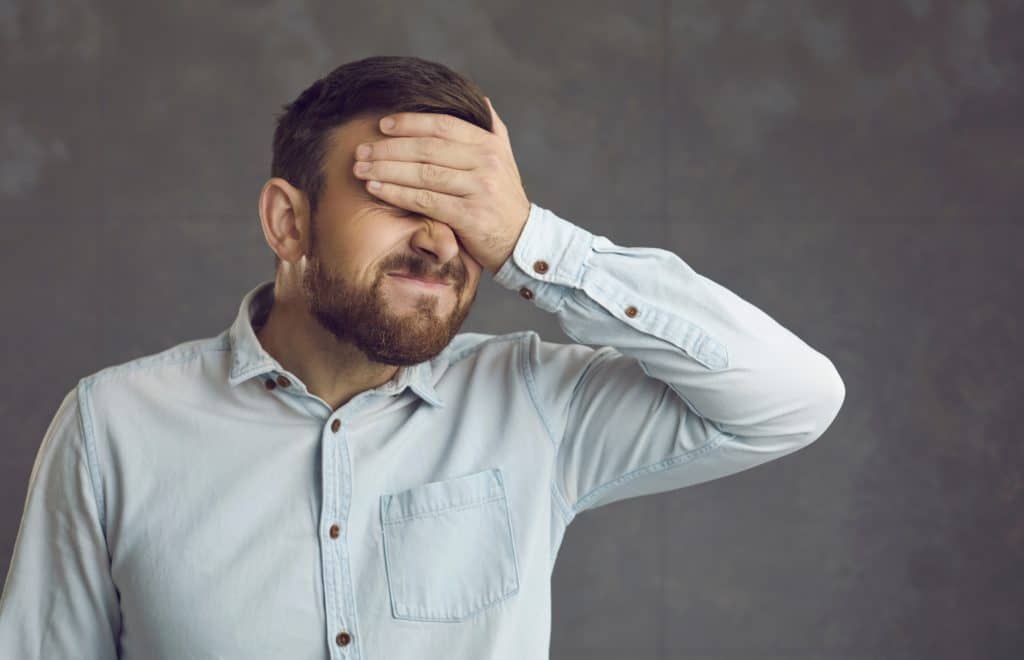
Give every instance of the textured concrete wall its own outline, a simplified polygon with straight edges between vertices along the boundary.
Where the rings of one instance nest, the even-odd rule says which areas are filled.
[[[341,62],[375,54],[411,54],[441,61],[479,82],[505,120],[530,199],[621,244],[663,246],[766,311],[835,361],[848,389],[843,411],[819,443],[776,463],[682,491],[620,502],[582,515],[570,527],[556,566],[552,658],[580,658],[1018,658],[1024,605],[1024,451],[1019,437],[1021,384],[1020,305],[1024,139],[1024,3],[1010,0],[799,0],[475,2],[102,2],[86,0],[2,0],[0,4],[0,223],[5,377],[0,385],[4,451],[0,474],[0,571],[7,569],[35,450],[64,393],[85,374],[189,339],[214,335],[230,323],[242,293],[271,272],[272,256],[259,228],[255,201],[269,170],[272,117],[297,92]],[[464,329],[499,333],[531,326],[549,340],[566,341],[552,318],[487,279]]]

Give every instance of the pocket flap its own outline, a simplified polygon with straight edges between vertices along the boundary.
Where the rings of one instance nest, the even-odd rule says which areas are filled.
[[[383,523],[395,522],[427,513],[441,511],[455,507],[473,504],[504,496],[500,468],[496,467],[459,477],[423,484],[395,493],[381,495],[381,505]]]

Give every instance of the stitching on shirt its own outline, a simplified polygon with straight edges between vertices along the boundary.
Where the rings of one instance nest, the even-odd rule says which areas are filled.
[[[603,491],[635,478],[643,474],[659,472],[679,464],[691,462],[720,447],[721,442],[728,438],[736,436],[728,433],[719,432],[706,443],[700,447],[646,466],[641,467],[595,487],[579,499],[573,509],[577,514],[585,509],[589,504],[588,500],[592,500]]]
[[[568,503],[567,498],[558,485],[557,472],[557,459],[560,442],[555,436],[540,404],[533,373],[528,356],[531,346],[531,335],[536,336],[539,341],[541,337],[534,331],[530,330],[523,333],[523,340],[520,345],[520,366],[524,374],[529,397],[553,446],[552,467],[552,491],[557,496],[555,500],[567,527],[575,515]],[[584,375],[590,365],[583,370]]]
[[[519,332],[497,335],[493,336],[463,349],[449,358],[449,367],[453,365],[477,351],[486,345],[502,341],[506,341],[510,342],[519,340],[524,336],[531,332],[531,330],[517,331]]]
[[[90,390],[96,384],[117,376],[137,371],[146,368],[176,364],[199,356],[206,352],[226,350],[224,333],[215,337],[189,341],[186,346],[171,347],[155,354],[142,356],[120,364],[109,366],[80,379],[77,386],[78,410],[80,426],[87,457],[87,464],[90,481],[98,511],[98,520],[106,544],[107,538],[105,499],[102,488],[103,480],[95,441],[93,409],[90,400]],[[110,557],[108,545],[107,552]]]
[[[102,488],[102,479],[94,438],[91,406],[88,401],[88,391],[91,384],[84,380],[80,380],[76,388],[78,418],[86,451],[88,472],[98,513],[99,523],[105,544],[107,543],[107,535],[105,511],[105,500]],[[109,558],[109,546],[107,549]]]
[[[575,290],[582,289],[582,280],[584,272],[593,267],[589,263],[594,253],[593,247],[596,237],[592,232],[588,232],[589,244],[581,247],[579,251],[580,255],[576,270],[572,276],[572,280],[568,285]],[[570,240],[570,244],[566,247],[566,256],[572,257],[571,252],[575,246],[575,241]]]
[[[572,403],[576,398],[579,389],[591,371],[599,365],[613,358],[617,355],[621,355],[615,347],[609,346],[603,346],[597,349],[575,383],[570,396],[570,412],[572,408]],[[568,497],[563,495],[565,504],[573,518],[577,513],[576,506],[569,504]],[[583,343],[571,334],[567,333],[566,334],[582,345]]]
[[[685,318],[668,311],[661,309],[641,297],[642,303],[656,319],[667,319],[669,323],[676,324],[686,329],[687,333],[697,330],[698,338],[690,348],[684,348],[671,339],[663,337],[647,327],[649,324],[643,322],[634,324],[620,317],[617,306],[614,311],[609,306],[621,300],[615,291],[604,287],[599,278],[589,278],[588,284],[612,301],[608,305],[592,296],[583,288],[587,301],[594,303],[600,309],[630,327],[668,343],[709,370],[719,371],[727,368],[729,364],[727,348],[715,339],[701,326]],[[701,349],[708,342],[718,350],[707,351],[712,355],[720,358],[721,362],[712,362],[707,359]]]
[[[229,349],[224,344],[224,339],[217,337],[187,341],[185,346],[178,346],[169,348],[154,354],[146,355],[118,364],[106,367],[88,376],[83,379],[89,387],[96,383],[121,375],[148,368],[174,365],[198,357],[207,352],[221,352]]]
[[[426,510],[402,517],[384,520],[383,523],[386,526],[402,523],[414,519],[432,517],[437,517],[442,514],[449,512],[471,508],[493,501],[505,499],[506,495],[503,493],[480,499],[452,505],[443,505],[439,508]]]

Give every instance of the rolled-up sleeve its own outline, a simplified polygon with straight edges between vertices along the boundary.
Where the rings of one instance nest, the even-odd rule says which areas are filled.
[[[105,660],[117,658],[120,614],[117,590],[111,579],[109,557],[97,498],[100,486],[97,466],[90,459],[90,449],[78,386],[65,396],[42,439],[31,472],[23,511],[0,603],[0,657],[22,660],[64,659]]]
[[[570,519],[581,511],[626,498],[672,490],[733,474],[794,452],[820,437],[836,417],[845,397],[845,386],[832,362],[766,313],[723,286],[698,273],[674,253],[660,248],[620,246],[534,204],[513,253],[495,275],[495,281],[556,316],[561,329],[578,344],[558,344],[527,333],[527,381],[556,448],[555,471],[556,490]]]

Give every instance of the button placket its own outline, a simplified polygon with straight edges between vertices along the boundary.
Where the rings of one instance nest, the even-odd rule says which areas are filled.
[[[334,640],[336,645],[340,647],[346,647],[352,644],[352,634],[347,630],[340,630],[335,635]],[[333,523],[328,529],[328,536],[335,540],[341,537],[341,523]],[[339,589],[344,588],[340,586],[346,582],[342,579],[332,579],[329,588],[340,593]],[[331,433],[336,434],[341,430],[341,421],[336,417],[330,424]],[[337,616],[339,616],[339,621],[343,623],[344,616],[341,615],[345,608],[339,602],[339,608]],[[333,517],[342,512],[331,509],[325,512],[326,515]],[[345,553],[343,546],[338,552],[344,557]],[[336,496],[333,494],[329,496],[333,499]],[[335,449],[324,448],[330,451],[336,450]],[[343,595],[340,600],[345,601]],[[332,616],[329,610],[328,616]],[[331,446],[335,446],[333,442]],[[340,540],[337,542],[344,542]]]
[[[329,527],[328,533],[331,539],[337,539],[340,535],[340,524],[334,523]],[[331,426],[332,432],[337,433],[341,425],[340,420],[336,418],[332,421]]]

